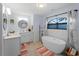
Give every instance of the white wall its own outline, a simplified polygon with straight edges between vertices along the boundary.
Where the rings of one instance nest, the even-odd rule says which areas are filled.
[[[2,44],[3,44],[2,41],[3,43],[2,38],[2,4],[0,4],[0,57],[2,54],[2,47],[3,49]]]
[[[34,38],[34,42],[39,41],[39,19],[40,19],[38,15],[34,15],[33,17],[34,21],[33,22],[33,26]]]
[[[45,35],[45,23],[44,25],[45,21],[45,17],[44,19],[45,16],[39,16],[39,40],[42,41],[42,36]]]
[[[79,5],[78,7],[79,4],[73,4],[71,5],[62,7],[62,8],[57,9],[53,10],[48,14],[47,13],[47,17],[50,16],[51,16],[63,13],[63,12],[67,12],[71,10],[78,9],[79,9]]]
[[[33,24],[34,36],[34,42],[36,42],[40,40],[41,42],[42,32],[43,30],[44,32],[45,28],[45,16],[43,15],[34,15],[33,18]]]

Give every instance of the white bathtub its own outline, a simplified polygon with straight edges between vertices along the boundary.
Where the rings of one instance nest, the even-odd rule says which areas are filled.
[[[62,52],[64,50],[66,43],[64,40],[59,39],[49,36],[43,36],[42,39],[43,45],[50,50],[58,54]]]

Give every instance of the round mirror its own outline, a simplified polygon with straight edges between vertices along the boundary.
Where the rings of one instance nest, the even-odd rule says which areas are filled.
[[[27,21],[23,20],[20,20],[18,23],[18,27],[22,29],[28,28],[27,27],[28,24]]]

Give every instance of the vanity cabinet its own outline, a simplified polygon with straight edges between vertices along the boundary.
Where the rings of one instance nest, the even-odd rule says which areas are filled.
[[[10,37],[12,38],[9,37],[7,38],[6,38],[3,40],[4,44],[4,53],[3,51],[4,54],[2,55],[7,56],[18,56],[20,51],[20,37]]]
[[[21,33],[21,43],[28,42],[32,42],[33,40],[33,32],[24,32],[26,33]]]

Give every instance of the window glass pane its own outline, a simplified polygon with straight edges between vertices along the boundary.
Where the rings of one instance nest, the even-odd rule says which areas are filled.
[[[62,24],[58,24],[58,29],[66,30],[67,28],[67,23],[60,23]]]
[[[48,24],[47,28],[50,29],[57,29],[57,25],[55,24]]]
[[[58,17],[56,18],[50,19],[47,26],[47,29],[59,29],[66,30],[67,28],[67,18],[65,17]]]

